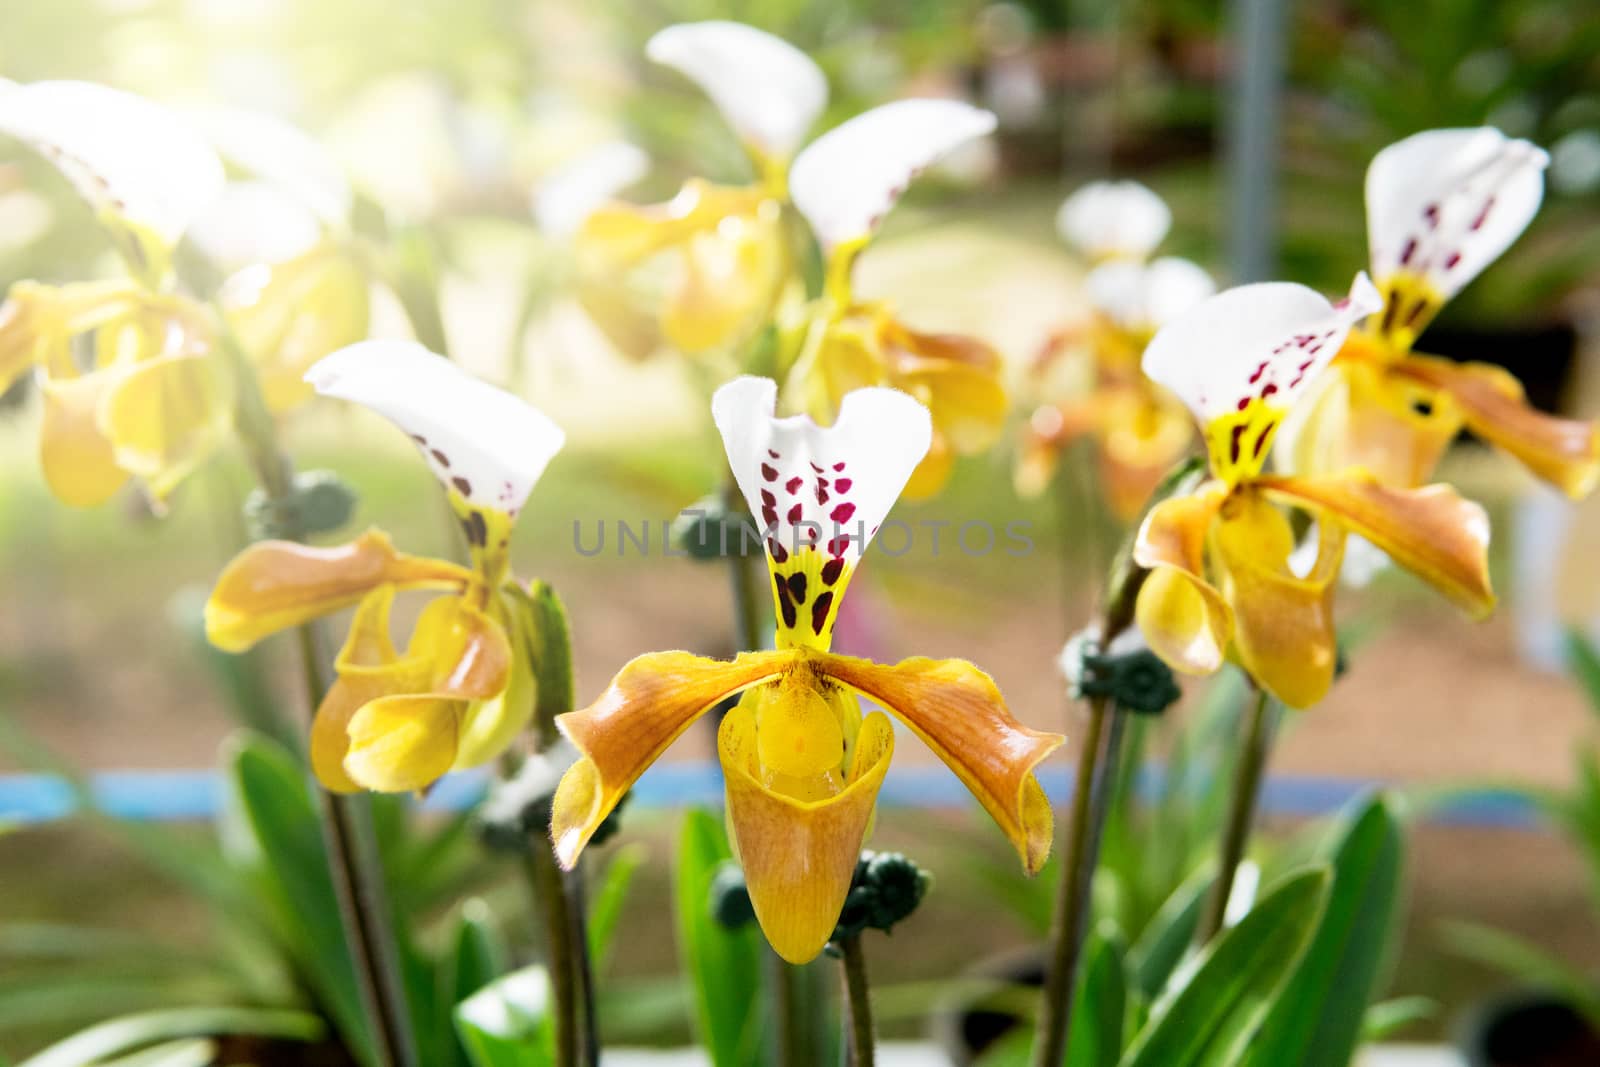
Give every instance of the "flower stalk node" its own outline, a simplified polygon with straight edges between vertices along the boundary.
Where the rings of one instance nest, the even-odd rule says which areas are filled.
[[[1102,649],[1098,635],[1091,630],[1080,633],[1068,642],[1062,653],[1062,668],[1068,679],[1070,693],[1074,699],[1102,698],[1111,701],[1119,708],[1140,714],[1159,715],[1179,699],[1182,694],[1171,669],[1153,652],[1140,642],[1136,647],[1118,648],[1126,642],[1113,642],[1110,649]]]
[[[288,495],[275,497],[259,487],[249,495],[244,505],[244,515],[253,540],[284,540],[332,532],[349,523],[359,499],[355,491],[331,470],[297,472]]]

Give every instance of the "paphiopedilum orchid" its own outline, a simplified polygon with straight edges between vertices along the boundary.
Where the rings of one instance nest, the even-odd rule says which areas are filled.
[[[1415,135],[1379,151],[1368,169],[1365,188],[1371,269],[1385,302],[1363,327],[1353,330],[1323,384],[1286,429],[1280,448],[1282,461],[1299,470],[1333,470],[1361,464],[1393,485],[1414,486],[1427,479],[1463,426],[1520,460],[1531,472],[1575,498],[1587,494],[1600,476],[1600,423],[1556,418],[1529,407],[1518,379],[1498,366],[1460,362],[1412,352],[1413,344],[1443,305],[1513,243],[1534,217],[1542,199],[1547,153],[1527,141],[1508,138],[1493,128],[1432,130]]]
[[[188,237],[226,276],[217,293],[218,306],[252,363],[267,409],[278,415],[302,404],[314,394],[304,375],[317,360],[367,336],[370,317],[368,278],[349,234],[354,193],[339,166],[311,136],[276,116],[233,108],[211,108],[192,113],[197,127],[208,136],[224,159],[249,177],[228,182],[217,201],[192,226]]]
[[[411,342],[367,341],[342,349],[313,366],[306,377],[319,393],[365,405],[407,433],[447,492],[470,548],[470,566],[400,553],[382,531],[373,530],[344,545],[323,548],[283,541],[260,542],[239,553],[220,576],[205,608],[210,642],[227,651],[243,651],[273,633],[354,606],[354,618],[336,662],[337,677],[316,712],[311,734],[311,761],[318,778],[329,790],[401,792],[425,789],[449,770],[479,765],[502,753],[532,714],[533,695],[526,598],[510,574],[509,541],[514,519],[564,437],[546,417],[517,398],[470,376],[448,361]],[[391,641],[389,615],[397,591],[428,590],[438,594],[421,612],[402,653]]]
[[[790,196],[822,247],[825,270],[824,292],[809,310],[793,340],[798,346],[788,378],[798,403],[820,421],[831,419],[848,393],[865,386],[886,385],[910,393],[926,405],[934,419],[932,444],[904,491],[911,497],[926,497],[943,486],[955,456],[978,453],[992,446],[1002,430],[1009,403],[1000,381],[1001,358],[991,346],[970,335],[919,332],[899,319],[887,301],[857,299],[851,282],[855,263],[911,180],[958,147],[993,130],[996,119],[989,112],[952,100],[910,99],[875,108],[822,135],[799,155],[790,173]]]
[[[868,543],[932,441],[927,409],[903,393],[875,386],[847,395],[832,426],[820,427],[807,416],[774,417],[777,385],[768,379],[740,378],[719,389],[712,410],[740,489],[763,529],[777,619],[776,650],[745,652],[729,663],[680,652],[649,653],[627,664],[596,702],[557,721],[584,756],[567,771],[554,798],[551,831],[558,858],[569,868],[626,789],[699,717],[731,695],[744,694],[718,729],[718,751],[725,774],[730,831],[760,924],[777,953],[794,963],[812,959],[829,939],[844,902],[894,745],[894,733],[885,713],[862,715],[857,696],[864,696],[899,717],[954,770],[1010,838],[1030,874],[1042,866],[1051,845],[1052,814],[1032,769],[1063,740],[1025,727],[1011,716],[991,679],[966,661],[913,658],[890,667],[829,652],[840,601]]]
[[[1165,257],[1146,263],[1130,258],[1111,259],[1090,271],[1083,285],[1093,312],[1087,323],[1057,333],[1047,342],[1032,370],[1038,390],[1050,399],[1035,409],[1023,433],[1016,476],[1017,490],[1025,496],[1041,493],[1053,478],[1061,452],[1077,439],[1092,438],[1102,487],[1112,512],[1126,521],[1136,517],[1165,472],[1189,449],[1194,435],[1188,414],[1168,391],[1152,382],[1140,369],[1140,357],[1156,330],[1216,292],[1207,271],[1184,258]]]
[[[750,185],[730,186],[694,177],[667,203],[644,206],[613,201],[589,212],[576,236],[577,293],[591,317],[623,353],[641,359],[665,341],[681,352],[694,354],[731,349],[747,339],[768,320],[786,284],[794,277],[795,256],[783,216],[789,162],[827,102],[827,78],[808,56],[781,39],[738,22],[712,21],[668,26],[647,43],[647,56],[693,80],[711,99],[749,153],[758,177]]]
[[[1149,257],[1166,237],[1172,219],[1170,210],[1160,196],[1142,184],[1131,180],[1091,182],[1076,191],[1063,202],[1056,216],[1057,231],[1063,239],[1094,264],[1117,259],[1141,261]]]
[[[1273,437],[1288,411],[1335,356],[1353,324],[1382,307],[1381,296],[1363,273],[1347,298],[1333,305],[1311,289],[1285,282],[1242,286],[1214,296],[1161,330],[1144,352],[1144,371],[1186,403],[1203,429],[1212,477],[1187,495],[1167,499],[1150,510],[1137,535],[1133,560],[1150,571],[1137,597],[1136,618],[1152,649],[1177,670],[1209,674],[1231,657],[1262,687],[1291,707],[1308,707],[1323,698],[1332,681],[1337,654],[1332,605],[1347,530],[1359,534],[1385,551],[1397,564],[1423,578],[1477,618],[1491,610],[1494,602],[1487,571],[1488,522],[1484,511],[1443,484],[1411,489],[1392,488],[1362,469],[1317,478],[1265,473]],[[1296,544],[1289,518],[1278,505],[1305,510],[1317,519],[1318,550],[1308,572],[1298,575],[1289,564]]]
[[[214,332],[203,310],[171,288],[172,252],[190,223],[221,192],[224,168],[207,141],[174,113],[141,97],[91,83],[59,81],[15,86],[0,91],[0,133],[18,139],[54,164],[96,212],[127,267],[123,277],[50,286],[25,281],[14,284],[0,312],[0,391],[29,371],[37,372],[44,408],[41,430],[41,465],[52,492],[66,503],[88,506],[106,500],[133,475],[141,479],[158,502],[226,436],[231,426],[233,391],[226,369],[210,356]]]

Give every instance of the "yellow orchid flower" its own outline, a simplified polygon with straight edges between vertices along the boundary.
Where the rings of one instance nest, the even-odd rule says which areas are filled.
[[[336,663],[337,679],[318,708],[311,733],[311,764],[324,787],[337,792],[424,790],[449,770],[480,765],[503,752],[533,713],[533,683],[527,643],[531,636],[519,589],[509,575],[509,539],[514,519],[549,461],[563,445],[563,432],[536,410],[412,342],[367,341],[342,349],[312,367],[306,378],[318,393],[361,403],[407,432],[448,493],[470,547],[471,565],[405,555],[376,529],[341,547],[319,548],[281,540],[258,543],[241,552],[220,575],[204,610],[208,637],[220,649],[241,652],[272,633],[354,606],[356,614]],[[391,642],[389,612],[396,591],[427,590],[440,593],[424,608],[402,653]]]
[[[886,302],[857,300],[851,282],[855,262],[913,177],[964,143],[993,130],[994,115],[958,101],[913,98],[875,108],[822,135],[798,156],[790,173],[791,196],[798,211],[809,222],[827,262],[824,295],[808,310],[807,325],[789,380],[797,385],[800,404],[821,422],[831,420],[844,396],[864,386],[886,385],[914,395],[931,411],[934,431],[931,447],[904,490],[908,497],[925,498],[943,486],[955,455],[972,455],[991,448],[1003,429],[1009,401],[1000,381],[1002,359],[992,346],[969,336],[920,332],[899,320]]]
[[[811,59],[787,42],[750,26],[726,21],[708,21],[670,26],[649,39],[648,57],[685,75],[705,92],[744,144],[759,174],[753,185],[729,186],[692,178],[670,202],[645,207],[613,200],[590,211],[576,234],[577,294],[590,316],[623,354],[643,359],[666,342],[683,353],[696,354],[733,349],[766,324],[796,267],[783,215],[788,163],[827,102],[827,79]],[[626,169],[607,172],[623,178]]]
[[[1010,838],[1029,874],[1041,868],[1052,842],[1052,813],[1032,770],[1063,740],[1017,723],[991,679],[966,661],[913,658],[891,667],[829,651],[840,601],[865,548],[932,440],[927,409],[905,394],[883,388],[864,388],[845,397],[834,425],[821,428],[805,415],[774,418],[777,388],[771,380],[745,377],[724,385],[713,398],[713,413],[740,488],[763,528],[777,618],[777,649],[744,653],[727,663],[676,651],[644,655],[627,664],[593,705],[558,718],[558,725],[584,756],[564,775],[553,801],[551,836],[562,865],[572,867],[594,831],[643,771],[699,717],[730,695],[743,694],[718,731],[718,750],[725,777],[730,831],[762,930],[777,952],[790,962],[806,962],[823,949],[839,917],[893,748],[895,735],[884,712],[862,715],[857,696],[865,696],[902,720],[953,769]]]
[[[1227,658],[1236,661],[1258,684],[1291,707],[1308,707],[1320,701],[1331,684],[1337,655],[1331,605],[1347,532],[1359,534],[1478,618],[1490,612],[1494,602],[1487,571],[1488,520],[1482,509],[1442,484],[1413,489],[1391,488],[1360,468],[1323,477],[1293,477],[1263,472],[1273,437],[1288,411],[1334,357],[1353,323],[1382,306],[1380,295],[1363,273],[1346,299],[1332,305],[1314,291],[1287,282],[1250,285],[1228,290],[1202,303],[1158,333],[1144,354],[1144,371],[1184,401],[1201,425],[1207,444],[1212,478],[1190,494],[1163,501],[1149,512],[1136,537],[1133,559],[1150,572],[1135,602],[1138,622],[1151,648],[1175,669],[1192,673],[1213,673]],[[1296,573],[1289,562],[1296,546],[1291,524],[1279,505],[1308,511],[1317,519],[1317,553],[1306,574]]]
[[[1179,257],[1163,257],[1147,264],[1124,258],[1111,259],[1090,271],[1083,284],[1094,314],[1086,330],[1054,336],[1035,365],[1035,375],[1050,391],[1062,376],[1058,363],[1079,358],[1089,362],[1062,391],[1065,396],[1037,407],[1024,430],[1015,482],[1024,497],[1041,493],[1053,479],[1061,452],[1079,438],[1092,438],[1102,488],[1113,515],[1127,522],[1137,517],[1161,478],[1190,448],[1194,435],[1188,413],[1172,395],[1143,375],[1138,358],[1157,329],[1216,292],[1214,282],[1203,268]],[[1082,191],[1066,202],[1071,206]]]
[[[1335,470],[1348,465],[1363,465],[1390,484],[1407,487],[1426,481],[1455,436],[1465,427],[1515,457],[1537,476],[1576,498],[1586,495],[1600,478],[1600,422],[1558,418],[1528,407],[1521,384],[1502,368],[1480,363],[1462,363],[1412,352],[1415,341],[1446,301],[1480,273],[1522,233],[1539,208],[1548,156],[1542,149],[1489,128],[1433,130],[1414,135],[1380,151],[1369,167],[1365,186],[1372,271],[1385,298],[1381,313],[1350,335],[1321,386],[1286,431],[1279,445],[1283,461],[1298,470]]]
[[[28,281],[14,284],[0,313],[0,390],[30,370],[37,375],[44,407],[40,441],[42,468],[51,491],[67,504],[87,506],[104,502],[131,476],[139,477],[158,503],[226,437],[231,425],[233,389],[227,371],[209,358],[213,331],[202,309],[168,289],[172,250],[195,215],[214,199],[222,185],[222,165],[207,143],[171,112],[137,96],[90,83],[60,81],[17,86],[0,93],[0,132],[14,137],[53,163],[94,209],[128,266],[128,278],[51,287]]]
[[[1061,204],[1056,217],[1057,231],[1063,239],[1093,263],[1123,260],[1138,262],[1147,259],[1166,237],[1171,225],[1171,211],[1159,195],[1142,184],[1131,180],[1093,181],[1078,189]]]
[[[197,110],[190,116],[228,162],[250,177],[227,182],[217,200],[189,227],[189,241],[227,275],[217,294],[222,314],[254,366],[265,403],[273,414],[282,414],[306,402],[314,392],[303,376],[318,359],[367,337],[370,316],[368,279],[354,252],[349,232],[354,196],[345,174],[319,143],[298,128],[274,116],[229,106]]]

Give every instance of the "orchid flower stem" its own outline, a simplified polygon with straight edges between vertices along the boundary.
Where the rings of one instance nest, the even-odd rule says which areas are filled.
[[[318,787],[318,807],[331,878],[378,1067],[420,1067],[411,1026],[411,1016],[400,971],[398,950],[380,855],[366,799],[336,796]],[[276,424],[264,403],[254,371],[239,343],[218,314],[221,332],[219,348],[234,375],[236,390],[235,426],[262,489],[274,503],[286,499],[293,490],[293,466],[278,446]],[[315,622],[299,627],[298,634],[309,707],[315,710],[329,688],[326,653]],[[288,530],[283,535],[299,540],[303,531]]]
[[[850,1067],[873,1067],[875,1059],[875,1042],[865,958],[860,934],[854,934],[837,942],[840,953],[844,995],[844,1016],[848,1037],[846,1065]]]
[[[1102,753],[1102,737],[1111,711],[1105,698],[1091,699],[1086,727],[1079,741],[1079,758],[1068,822],[1066,845],[1050,939],[1053,950],[1045,977],[1033,1061],[1036,1067],[1056,1067],[1063,1062],[1073,1006],[1073,991],[1082,941],[1082,929],[1088,914],[1088,891],[1092,883],[1093,858],[1089,856],[1092,823],[1096,820],[1092,810],[1093,787]]]
[[[1238,763],[1236,767],[1227,820],[1221,840],[1217,880],[1197,933],[1197,944],[1204,945],[1220,932],[1224,923],[1237,869],[1246,852],[1272,740],[1272,719],[1267,691],[1258,687],[1247,712]]]
[[[546,834],[531,834],[523,865],[544,929],[548,966],[555,1004],[556,1064],[560,1067],[595,1067],[599,1052],[592,972],[589,958],[581,866],[567,873],[561,870]],[[560,736],[555,717],[573,709],[571,634],[560,598],[544,583],[536,582],[529,588],[538,612],[528,648],[538,682],[531,728],[536,748],[542,751],[557,743]],[[516,771],[509,758],[501,763],[508,776]]]

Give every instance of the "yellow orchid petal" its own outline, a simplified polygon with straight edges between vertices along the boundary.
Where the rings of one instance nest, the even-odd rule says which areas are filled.
[[[477,701],[470,705],[462,720],[454,769],[477,766],[497,757],[506,750],[532,717],[536,693],[536,683],[526,645],[528,640],[526,616],[513,608],[508,614],[506,627],[511,643],[509,673],[499,694],[489,699]]]
[[[1482,507],[1459,496],[1454,489],[1441,483],[1416,489],[1387,488],[1369,473],[1358,471],[1339,477],[1317,479],[1264,476],[1256,483],[1262,490],[1282,500],[1317,513],[1322,520],[1337,523],[1377,545],[1399,565],[1428,582],[1476,619],[1487,616],[1496,604],[1489,577],[1487,555],[1490,533],[1488,518]]]
[[[557,717],[558,726],[584,756],[567,771],[557,788],[552,807],[551,836],[561,863],[570,870],[591,835],[644,770],[700,716],[728,696],[781,673],[795,662],[794,652],[747,652],[728,663],[681,652],[662,652],[636,657],[619,672],[605,692],[589,707]]]
[[[389,613],[395,591],[393,586],[378,586],[360,602],[335,665],[338,676],[315,712],[310,733],[310,755],[313,770],[323,786],[333,792],[354,793],[362,788],[344,769],[344,760],[350,749],[348,728],[351,717],[364,705],[384,695],[417,691],[426,687],[432,664],[427,660],[401,659],[392,644],[389,629]]]
[[[1522,385],[1508,371],[1486,364],[1461,364],[1438,358],[1412,355],[1397,366],[1394,373],[1426,384],[1455,400],[1469,429],[1517,458],[1535,474],[1575,499],[1588,495],[1600,478],[1600,422],[1553,417],[1527,406]]]
[[[472,576],[468,570],[448,562],[397,553],[387,535],[373,529],[347,544],[323,549],[285,541],[267,541],[250,546],[233,559],[219,577],[205,607],[206,631],[211,644],[226,651],[244,651],[268,635],[355,604],[377,587],[387,585],[410,588],[464,588]]]
[[[327,241],[292,259],[275,265],[261,264],[246,268],[228,279],[219,291],[219,301],[233,331],[255,365],[266,405],[275,413],[286,412],[314,395],[313,387],[303,379],[310,365],[332,352],[367,336],[370,314],[367,279],[356,262]]]
[[[43,473],[53,495],[67,505],[83,507],[98,505],[111,497],[128,479],[128,473],[118,465],[115,449],[100,427],[99,414],[104,396],[114,383],[115,372],[97,372],[74,378],[41,377],[43,408],[40,436],[40,456]]]
[[[1204,578],[1207,538],[1228,491],[1218,482],[1209,482],[1188,496],[1169,498],[1150,510],[1138,532],[1133,555],[1135,562],[1150,571],[1136,598],[1136,621],[1153,651],[1177,671],[1206,675],[1220,669],[1233,634],[1233,613],[1219,591]]]
[[[943,436],[935,428],[927,453],[914,469],[901,495],[908,500],[926,500],[937,494],[947,482],[954,466],[955,454]]]
[[[1337,640],[1333,618],[1333,599],[1343,555],[1344,530],[1333,522],[1319,523],[1319,552],[1311,572],[1304,578],[1295,577],[1288,564],[1295,547],[1293,532],[1285,515],[1255,492],[1235,493],[1223,507],[1213,535],[1220,586],[1234,616],[1233,656],[1257,683],[1291,708],[1307,708],[1319,703],[1331,686],[1337,658]]]
[[[113,445],[119,466],[144,479],[156,499],[163,499],[228,436],[234,408],[232,386],[219,361],[205,355],[169,355],[142,362],[124,373],[104,395],[100,412],[101,427]]]
[[[1409,488],[1426,482],[1463,425],[1462,413],[1450,395],[1396,373],[1370,334],[1356,330],[1341,351],[1341,355],[1286,422],[1276,453],[1280,470],[1303,476],[1334,475],[1354,466],[1366,469],[1386,484]]]
[[[13,296],[0,303],[0,394],[4,393],[25,373],[34,368],[44,341],[40,335],[40,321],[30,304]]]
[[[798,965],[816,958],[831,936],[847,895],[880,788],[893,751],[893,731],[887,716],[877,711],[862,721],[843,788],[832,796],[801,800],[767,786],[758,752],[762,744],[753,709],[743,703],[724,718],[718,733],[719,756],[725,773],[728,814],[733,846],[744,870],[753,908],[766,938],[781,958]]]
[[[783,236],[780,207],[776,201],[762,201],[751,215],[734,215],[723,219],[714,231],[695,234],[682,246],[680,267],[669,286],[662,311],[662,328],[668,340],[682,352],[693,354],[736,344],[751,333],[768,317],[784,277],[788,258]]]
[[[952,769],[1011,840],[1029,875],[1039,871],[1050,852],[1053,822],[1049,804],[1033,772],[1041,761],[1065,741],[1060,735],[1033,730],[1017,721],[1010,713],[999,690],[989,676],[967,661],[912,658],[890,667],[851,657],[820,655],[817,671],[880,704],[902,720]]]
[[[379,697],[362,705],[349,719],[346,729],[350,745],[342,763],[351,780],[368,790],[391,793],[425,790],[447,772],[455,761],[463,701],[428,694]]]

